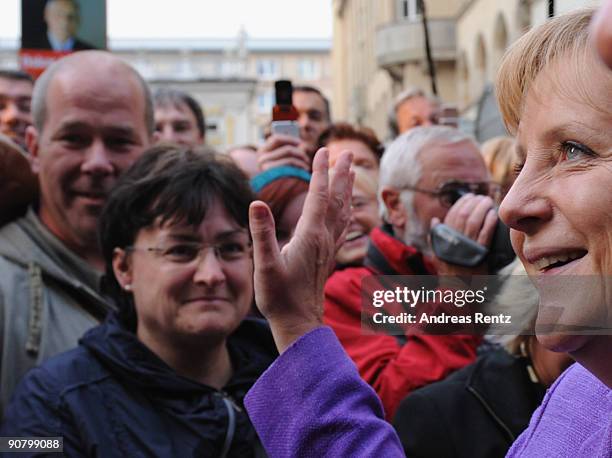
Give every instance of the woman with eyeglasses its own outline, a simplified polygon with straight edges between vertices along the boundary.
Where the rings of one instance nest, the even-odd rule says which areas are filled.
[[[78,348],[54,358],[29,373],[18,388],[3,419],[2,436],[62,436],[65,456],[99,456],[238,457],[261,456],[262,449],[242,403],[245,393],[277,355],[269,329],[263,322],[245,318],[253,299],[253,266],[247,212],[253,197],[247,178],[229,159],[184,148],[161,146],[150,149],[127,171],[109,197],[100,220],[100,240],[106,263],[107,290],[119,308],[104,323],[85,334]]]

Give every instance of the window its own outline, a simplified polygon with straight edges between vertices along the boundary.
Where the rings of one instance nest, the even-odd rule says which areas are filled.
[[[268,90],[268,91],[258,94],[257,99],[257,108],[259,113],[264,113],[269,114],[272,110],[274,103],[274,94],[272,90]]]
[[[261,78],[266,79],[275,79],[278,74],[278,66],[276,61],[268,59],[263,60],[258,60],[256,64],[257,75]]]
[[[312,59],[301,59],[298,64],[298,73],[301,79],[308,80],[313,80],[319,78],[319,67],[316,62]]]
[[[221,62],[220,72],[222,76],[241,76],[244,72],[244,67],[243,63],[239,60],[228,59]]]
[[[421,2],[418,0],[399,0],[399,14],[401,18],[410,20],[414,21],[420,19],[422,12]]]

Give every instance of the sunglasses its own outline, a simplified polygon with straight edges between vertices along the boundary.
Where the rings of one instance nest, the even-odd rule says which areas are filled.
[[[495,193],[499,191],[499,187],[496,183],[488,182],[466,182],[455,180],[442,183],[436,191],[422,189],[417,187],[405,186],[401,188],[427,194],[438,198],[442,206],[449,208],[460,199],[463,195],[468,194],[485,195],[494,197]]]

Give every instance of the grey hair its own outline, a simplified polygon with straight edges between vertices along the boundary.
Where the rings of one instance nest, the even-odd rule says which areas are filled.
[[[58,60],[49,66],[35,82],[32,95],[31,109],[34,126],[39,133],[42,132],[46,120],[47,112],[47,96],[49,86],[59,71],[63,70],[78,53]],[[142,89],[145,101],[145,123],[149,137],[152,137],[155,127],[153,102],[152,95],[149,86],[140,74],[132,67],[128,64],[120,61],[135,77]]]
[[[400,200],[407,212],[409,219],[403,238],[404,243],[415,247],[424,253],[428,253],[430,249],[427,242],[428,224],[418,220],[414,206],[414,191],[403,189],[407,186],[417,187],[422,174],[420,157],[424,150],[434,144],[441,145],[451,145],[465,141],[469,141],[477,145],[473,137],[454,128],[443,126],[429,126],[427,127],[416,127],[402,134],[393,141],[387,148],[381,159],[379,177],[378,198],[380,213],[383,220],[387,220],[388,210],[382,198],[382,190],[386,188],[394,188],[400,190]]]
[[[443,145],[460,143],[467,140],[476,144],[472,136],[464,133],[457,129],[445,126],[429,126],[427,127],[416,127],[402,134],[389,144],[382,157],[380,165],[378,194],[379,206],[383,218],[387,218],[387,211],[382,198],[381,192],[383,188],[391,188],[400,189],[407,186],[416,187],[421,177],[421,167],[420,156],[425,149],[435,143]],[[412,197],[406,204],[408,210],[412,209]],[[409,195],[414,195],[412,191],[402,191]]]
[[[399,127],[397,121],[397,110],[402,103],[413,98],[420,97],[424,97],[436,105],[440,104],[440,100],[436,97],[429,94],[419,87],[409,87],[396,96],[392,105],[389,110],[388,117],[388,125],[393,138],[397,137],[399,134]]]

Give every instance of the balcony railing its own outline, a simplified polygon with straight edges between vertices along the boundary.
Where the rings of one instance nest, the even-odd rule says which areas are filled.
[[[426,58],[424,33],[422,21],[401,21],[388,24],[379,28],[376,37],[376,55],[379,66],[386,67],[409,62],[421,61]],[[437,61],[453,61],[456,55],[455,19],[429,19],[428,24],[430,43],[433,59]]]

